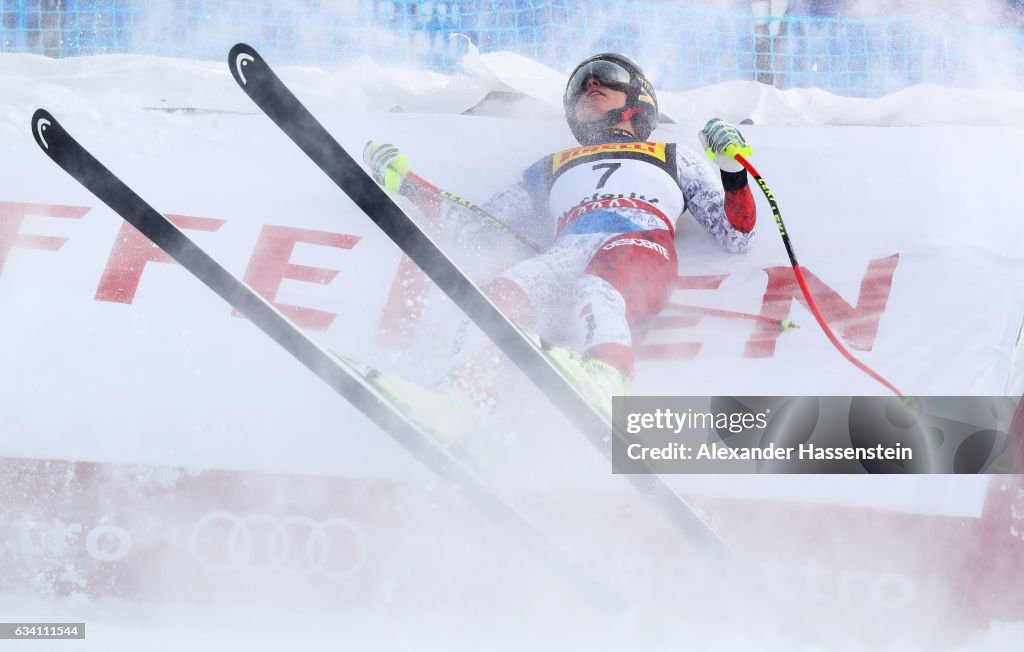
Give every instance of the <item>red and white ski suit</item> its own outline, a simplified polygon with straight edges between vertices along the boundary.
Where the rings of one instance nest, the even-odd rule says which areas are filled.
[[[677,257],[674,239],[676,222],[686,210],[729,252],[744,252],[750,245],[757,215],[745,172],[715,174],[715,168],[696,153],[673,144],[624,141],[575,148],[546,156],[529,167],[519,182],[494,195],[482,208],[543,248],[543,252],[514,265],[484,286],[485,291],[514,321],[544,337],[565,338],[586,358],[596,357],[617,367],[626,377],[632,377],[634,361],[630,324],[657,315],[668,301],[677,272]],[[458,204],[443,202],[441,220],[449,225],[479,223],[480,217]],[[470,356],[477,345],[466,345]]]

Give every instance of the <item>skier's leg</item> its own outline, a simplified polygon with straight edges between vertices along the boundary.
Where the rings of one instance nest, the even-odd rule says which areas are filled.
[[[633,376],[634,360],[630,323],[657,315],[667,302],[677,270],[677,262],[671,234],[667,231],[647,231],[621,234],[610,237],[596,251],[574,289],[578,349],[582,354],[578,361],[567,355],[560,365],[567,374],[596,406],[610,414],[609,396],[625,393]]]
[[[626,317],[626,302],[619,290],[605,279],[595,274],[584,274],[575,285],[574,304],[576,318],[577,348],[585,359],[599,359],[613,365],[625,378],[632,379],[634,364],[631,329]]]
[[[619,234],[607,239],[592,257],[577,288],[576,298],[580,327],[580,349],[585,357],[600,357],[602,344],[629,345],[628,325],[657,315],[667,303],[678,268],[677,258],[671,233],[665,230]],[[595,322],[592,328],[585,328],[588,320]],[[585,310],[591,304],[591,314]],[[632,371],[628,366],[623,371]]]
[[[517,264],[481,288],[509,318],[528,331],[547,337],[560,329],[568,317],[567,310],[572,304],[573,286],[595,250],[606,238],[608,234],[582,234],[563,237],[546,253]],[[478,327],[467,322],[460,336],[453,362],[445,376],[445,382],[476,392],[482,390],[491,391],[500,374],[501,354]]]

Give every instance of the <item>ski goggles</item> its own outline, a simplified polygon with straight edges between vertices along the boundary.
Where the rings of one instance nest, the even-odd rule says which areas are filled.
[[[631,80],[631,75],[627,70],[618,64],[609,61],[599,60],[588,63],[581,67],[571,76],[567,85],[567,95],[571,98],[575,98],[585,91],[587,82],[592,77],[596,78],[602,85],[613,90],[627,91]]]

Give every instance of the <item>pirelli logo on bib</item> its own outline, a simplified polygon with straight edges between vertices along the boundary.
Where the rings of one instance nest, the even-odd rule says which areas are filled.
[[[662,162],[666,162],[666,143],[632,142],[625,143],[609,143],[598,145],[581,147],[567,150],[553,156],[551,173],[553,174],[566,165],[584,158],[597,155],[612,153],[623,153],[647,155]]]

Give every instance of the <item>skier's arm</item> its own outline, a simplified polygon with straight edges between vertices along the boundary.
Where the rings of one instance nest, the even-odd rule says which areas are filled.
[[[734,158],[735,153],[745,153],[749,156],[750,149],[737,129],[718,119],[712,119],[698,135],[709,156],[718,165],[721,187],[709,177],[708,167],[683,148],[677,148],[677,167],[688,208],[695,218],[726,250],[737,253],[746,251],[749,247],[756,223],[756,206],[748,184],[747,173]]]
[[[551,245],[554,237],[553,225],[547,210],[547,188],[544,171],[547,167],[545,158],[533,164],[525,170],[520,181],[504,188],[492,196],[483,206],[484,211],[494,216],[510,229],[517,233],[516,239],[534,254],[546,249]]]
[[[391,193],[404,196],[434,221],[440,223],[444,231],[456,236],[465,243],[481,244],[494,237],[495,232],[511,231],[534,244],[529,247],[536,250],[544,246],[548,237],[542,215],[537,206],[538,196],[533,179],[534,166],[527,170],[522,181],[507,187],[497,193],[481,207],[439,188],[412,172],[405,156],[393,145],[368,142],[362,155],[375,180]]]

